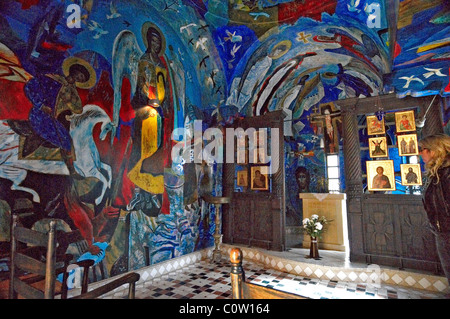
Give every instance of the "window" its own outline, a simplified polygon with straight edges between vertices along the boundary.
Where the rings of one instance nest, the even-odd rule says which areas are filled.
[[[418,164],[419,162],[419,156],[415,156],[417,155],[413,156],[410,156],[409,159],[409,163],[412,164]]]
[[[339,159],[338,155],[327,155],[327,169],[328,185],[328,189],[329,193],[339,193],[340,191],[339,168]]]

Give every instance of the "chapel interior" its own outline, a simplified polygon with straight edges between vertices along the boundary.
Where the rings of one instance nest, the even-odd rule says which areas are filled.
[[[104,286],[121,277],[128,279],[98,298],[113,299],[233,299],[236,277],[265,288],[310,299],[445,299],[450,292],[421,200],[427,176],[417,143],[429,134],[450,133],[450,6],[447,0],[71,0],[1,0],[0,11],[0,299],[10,299],[12,277],[28,278],[32,265],[16,271],[14,264],[26,263],[28,257],[16,257],[16,251],[38,255],[45,265],[51,255],[36,248],[38,239],[55,236],[56,265],[51,272],[57,292],[52,298],[74,297],[89,290]],[[305,223],[317,217],[328,221],[318,226],[321,235],[308,234]],[[24,232],[32,244],[19,243],[15,235]],[[42,277],[35,287],[44,286]],[[64,271],[57,268],[64,261]]]

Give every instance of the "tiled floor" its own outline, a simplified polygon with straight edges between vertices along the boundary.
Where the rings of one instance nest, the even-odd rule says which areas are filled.
[[[322,258],[318,260],[307,259],[307,249],[293,249],[283,252],[268,251],[246,247],[241,247],[244,253],[243,264],[246,280],[253,283],[296,294],[313,299],[444,299],[447,291],[443,282],[444,277],[428,276],[424,273],[415,273],[384,268],[380,269],[379,278],[383,279],[377,284],[366,281],[365,277],[372,276],[366,271],[367,265],[349,262],[345,255],[339,252],[327,251],[321,251]],[[222,260],[218,263],[211,262],[212,249],[208,249],[176,258],[172,260],[137,270],[142,275],[136,286],[136,299],[231,299],[230,271],[231,267],[229,260],[230,245],[222,245]],[[122,299],[127,297],[128,289],[124,286],[115,291],[103,296],[103,299]],[[69,295],[79,295],[79,288],[69,291]],[[97,285],[103,285],[104,281],[89,284],[91,290]],[[416,286],[428,289],[415,288]]]
[[[369,284],[361,284],[328,280],[312,279],[281,272],[276,270],[266,268],[261,264],[250,261],[244,261],[243,265],[247,280],[254,283],[280,290],[298,294],[313,299],[436,299],[443,299],[445,294],[384,285],[377,286]],[[213,263],[208,260],[201,260],[195,263],[152,280],[145,281],[136,287],[136,299],[231,299],[230,272],[231,264],[223,258],[220,263]],[[126,289],[104,296],[104,299],[117,298],[126,298]]]

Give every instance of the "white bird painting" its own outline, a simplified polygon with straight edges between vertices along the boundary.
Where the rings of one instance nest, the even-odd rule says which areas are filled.
[[[186,25],[185,25],[181,27],[180,28],[180,33],[184,32],[186,30],[187,33],[190,37],[192,34],[192,29],[191,31],[190,27],[194,27],[198,25],[195,23],[191,23]]]
[[[88,25],[89,30],[95,32],[95,35],[92,37],[95,39],[99,39],[101,36],[110,33],[107,31],[103,30],[102,26],[97,22],[93,20],[91,20]]]
[[[235,58],[233,59],[227,60],[228,66],[229,69],[233,69],[234,65],[233,67],[233,64],[236,59]]]
[[[447,76],[440,71],[442,68],[437,69],[427,68],[424,67],[425,70],[430,71],[422,75],[426,78],[428,78],[434,75],[442,77],[443,77]]]
[[[220,37],[219,39],[218,37],[218,41],[219,47],[220,45],[225,52],[225,44]]]
[[[253,12],[248,14],[254,17],[254,20],[257,20],[260,16],[264,16],[268,18],[270,18],[270,15],[264,12]]]
[[[112,19],[120,17],[121,15],[122,14],[118,13],[117,9],[112,1],[110,4],[110,10],[111,14],[109,15],[107,15],[107,19]]]
[[[235,30],[232,34],[230,31],[226,30],[227,35],[228,36],[223,39],[226,41],[237,42],[241,42],[242,40],[242,36],[238,35],[236,35],[236,31]]]
[[[406,82],[404,86],[402,87],[405,88],[409,88],[410,83],[413,81],[417,81],[421,83],[423,86],[424,84],[424,83],[421,79],[416,77],[413,75],[409,77],[406,76],[402,77],[399,78],[405,80],[406,80]]]
[[[360,4],[360,0],[351,0],[349,5],[348,3],[347,5],[348,9],[351,12],[358,12],[358,13],[362,10],[358,9],[358,7]]]
[[[199,47],[203,48],[201,49],[205,51],[207,50],[205,46],[205,42],[206,43],[208,39],[205,37],[200,38],[197,42],[196,40],[196,44],[195,48],[198,49]]]
[[[241,46],[242,45],[236,46],[236,45],[235,43],[231,51],[230,52],[230,53],[233,58],[237,57],[235,55]]]

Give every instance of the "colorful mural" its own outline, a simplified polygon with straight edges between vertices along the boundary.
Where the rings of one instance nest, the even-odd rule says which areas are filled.
[[[446,94],[448,90],[448,16],[443,1],[401,1],[394,64],[390,55],[390,29],[385,1],[353,0],[298,1],[238,0],[226,1],[168,0],[5,0],[0,3],[0,176],[2,224],[10,212],[26,212],[21,221],[30,227],[44,218],[57,218],[71,230],[79,230],[89,246],[78,258],[94,258],[103,262],[109,276],[213,246],[215,209],[200,198],[203,192],[221,196],[221,165],[205,159],[197,164],[174,161],[171,154],[174,146],[192,140],[194,120],[202,120],[202,129],[232,122],[235,118],[256,116],[277,110],[285,112],[285,162],[287,191],[287,220],[290,225],[301,225],[302,213],[298,195],[299,191],[326,192],[325,154],[338,154],[341,144],[339,109],[333,102],[343,98],[375,96],[393,88],[402,96],[410,89],[417,95],[437,93]],[[2,225],[0,238],[7,239],[8,226]],[[427,31],[416,35],[415,28],[423,23]],[[184,129],[182,134],[171,134],[178,129]]]
[[[418,1],[404,0],[399,2],[399,13],[397,37],[392,73],[386,75],[385,84],[387,89],[395,91],[400,98],[408,95],[415,96],[435,95],[450,96],[449,67],[449,47],[450,43],[449,32],[449,6],[447,1]]]

